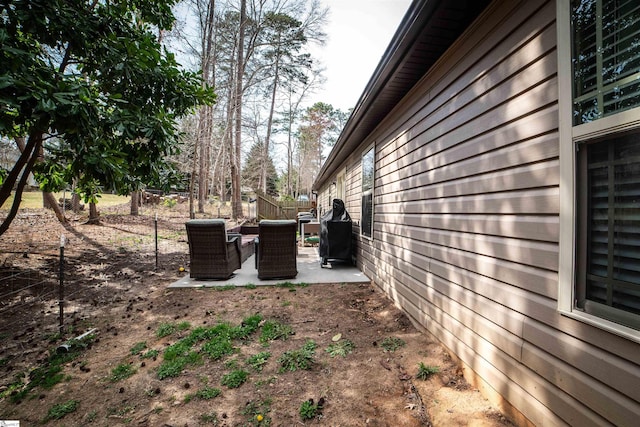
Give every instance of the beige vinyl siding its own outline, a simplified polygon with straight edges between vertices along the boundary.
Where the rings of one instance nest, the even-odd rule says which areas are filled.
[[[555,2],[534,1],[496,1],[441,60],[346,162],[346,207],[356,224],[360,216],[360,155],[374,142],[376,149],[373,240],[358,238],[358,266],[415,320],[438,338],[478,376],[483,386],[497,391],[535,425],[632,425],[640,415],[640,388],[636,387],[640,372],[639,344],[561,315],[557,311],[559,211],[558,106]]]

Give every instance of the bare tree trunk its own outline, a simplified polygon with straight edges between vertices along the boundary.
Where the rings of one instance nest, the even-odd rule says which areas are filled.
[[[194,145],[191,174],[190,178],[189,191],[189,208],[190,218],[193,219],[195,218],[195,211],[194,196],[195,190],[196,174],[198,154],[198,138],[196,138]]]
[[[99,224],[100,220],[99,216],[99,212],[97,208],[97,206],[94,202],[90,202],[89,205],[89,216],[88,223],[91,224]]]
[[[141,198],[141,191],[134,191],[131,194],[130,216],[138,216],[139,214],[139,206]]]
[[[55,198],[54,194],[49,192],[43,192],[43,205],[47,208],[53,210],[54,213],[59,222],[64,223],[68,222]]]
[[[268,118],[264,148],[261,179],[262,189],[263,193],[267,194],[267,166],[269,163],[269,148],[272,131],[273,120],[279,76],[279,64],[280,56],[277,54],[276,59],[273,81],[273,85],[271,97],[270,109]]]
[[[238,38],[237,65],[236,89],[235,98],[235,138],[234,151],[232,154],[231,171],[232,183],[232,215],[235,220],[242,216],[241,188],[240,171],[241,142],[242,134],[242,99],[244,66],[244,37],[246,22],[246,0],[241,0],[239,37]]]
[[[198,176],[198,213],[204,213],[205,209],[205,205],[208,195],[208,188],[210,161],[211,125],[212,127],[211,118],[212,114],[211,107],[206,106],[201,109],[199,125],[198,136],[200,150]]]

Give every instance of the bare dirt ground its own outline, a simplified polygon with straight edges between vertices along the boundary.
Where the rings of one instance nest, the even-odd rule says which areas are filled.
[[[102,225],[86,225],[82,216],[73,217],[70,226],[63,228],[50,213],[38,210],[21,213],[0,241],[0,420],[21,420],[21,426],[47,425],[56,426],[288,426],[307,425],[340,426],[510,426],[509,422],[463,379],[461,371],[440,345],[418,330],[374,285],[323,284],[319,285],[207,289],[167,289],[167,285],[183,276],[180,267],[188,268],[188,249],[184,227],[186,206],[143,209],[143,216],[127,216],[128,206],[102,210]],[[58,334],[59,235],[66,235],[64,279],[65,295],[64,334]],[[73,337],[95,328],[96,332],[77,353],[58,353],[56,349]],[[159,256],[156,269],[154,217],[158,213]],[[417,378],[420,365],[438,369],[425,379]]]

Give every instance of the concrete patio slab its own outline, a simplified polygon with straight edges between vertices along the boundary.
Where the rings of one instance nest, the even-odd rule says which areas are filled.
[[[358,268],[348,263],[340,262],[330,262],[323,269],[320,265],[320,259],[317,247],[298,247],[297,263],[298,275],[292,279],[259,280],[257,276],[254,259],[255,255],[251,255],[242,265],[241,269],[236,271],[232,278],[225,280],[199,280],[190,278],[188,274],[181,279],[169,285],[169,288],[218,287],[230,285],[241,286],[251,285],[262,286],[274,285],[283,282],[312,284],[325,283],[370,283],[370,279],[365,276]]]

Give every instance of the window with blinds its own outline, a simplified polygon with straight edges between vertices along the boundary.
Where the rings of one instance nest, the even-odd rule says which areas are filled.
[[[581,209],[585,218],[583,228],[582,245],[583,257],[586,261],[584,271],[579,273],[579,298],[578,305],[586,311],[619,323],[636,328],[640,327],[640,288],[640,133],[635,133],[581,146],[580,164],[581,174],[586,183],[582,188]]]
[[[372,237],[373,225],[373,200],[374,178],[375,174],[374,170],[375,164],[375,155],[374,146],[363,154],[362,159],[362,184],[361,217],[361,234],[367,237]]]
[[[590,122],[640,105],[640,2],[636,0],[573,0],[572,5],[573,54],[572,58],[574,77],[573,121],[575,125]]]
[[[640,132],[634,124],[635,129],[625,134],[613,132],[596,140],[577,141],[577,192],[578,224],[577,228],[576,307],[593,315],[640,330]],[[599,119],[632,109],[640,113],[640,22],[640,0],[571,0],[573,87],[573,126],[591,123],[601,136],[607,134],[607,127],[598,128]]]

